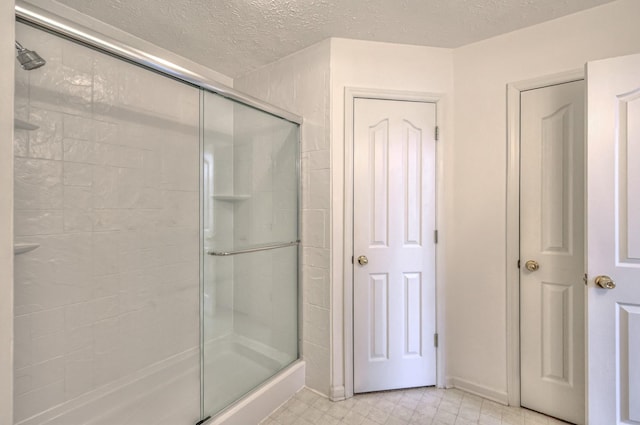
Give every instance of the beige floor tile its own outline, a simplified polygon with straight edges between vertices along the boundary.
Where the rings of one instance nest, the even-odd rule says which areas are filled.
[[[338,402],[332,402],[323,396],[306,388],[300,391],[261,423],[261,425],[553,425],[561,425],[565,423],[533,411],[518,407],[508,407],[456,389],[447,390],[428,387],[363,394]]]

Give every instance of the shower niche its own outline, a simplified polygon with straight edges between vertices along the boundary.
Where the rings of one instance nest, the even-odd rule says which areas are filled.
[[[16,37],[24,48],[35,49],[46,64],[28,71],[15,62],[14,212],[15,222],[14,258],[15,278],[14,425],[130,424],[191,425],[224,412],[298,359],[298,204],[299,124],[267,105],[264,109],[227,88],[224,97],[212,91],[214,87],[163,75],[163,67],[137,66],[131,56],[124,60],[108,48],[77,43],[68,23],[61,38],[52,15],[46,32],[26,15],[16,23]]]

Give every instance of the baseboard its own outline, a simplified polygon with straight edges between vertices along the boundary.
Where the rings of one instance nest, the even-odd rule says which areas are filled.
[[[446,377],[446,384],[447,388],[455,388],[504,405],[509,405],[508,393],[504,391],[499,391],[467,380],[455,377]]]
[[[444,388],[446,389],[450,388],[454,388],[454,381],[453,383],[454,378],[450,377],[446,377],[445,380],[445,384]]]
[[[331,387],[330,391],[330,395],[329,397],[331,401],[341,401],[346,399],[345,387],[343,386],[334,386],[336,387]]]

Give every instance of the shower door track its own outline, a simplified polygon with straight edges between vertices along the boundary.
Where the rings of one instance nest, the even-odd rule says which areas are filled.
[[[240,250],[227,252],[223,251],[208,251],[207,254],[214,256],[231,256],[241,254],[258,252],[263,251],[270,250],[298,245],[301,241],[297,240],[295,241],[287,242],[278,244],[268,245],[263,245],[251,248]]]
[[[178,65],[125,44],[81,25],[77,24],[37,7],[20,0],[16,0],[15,15],[17,20],[40,28],[106,53],[133,63],[159,73],[254,108],[296,124],[301,125],[303,121],[302,117],[238,91],[198,74]]]

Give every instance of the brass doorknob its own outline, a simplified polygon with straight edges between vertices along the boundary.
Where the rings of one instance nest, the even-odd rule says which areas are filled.
[[[360,256],[359,256],[357,260],[359,264],[364,266],[364,265],[368,264],[368,258],[366,256],[362,255]]]
[[[605,275],[602,275],[595,278],[595,283],[600,287],[606,289],[614,289],[616,286],[615,282],[609,277]]]
[[[529,271],[533,271],[531,272],[538,270],[539,268],[540,267],[538,262],[534,260],[528,260],[525,264],[525,268]]]

